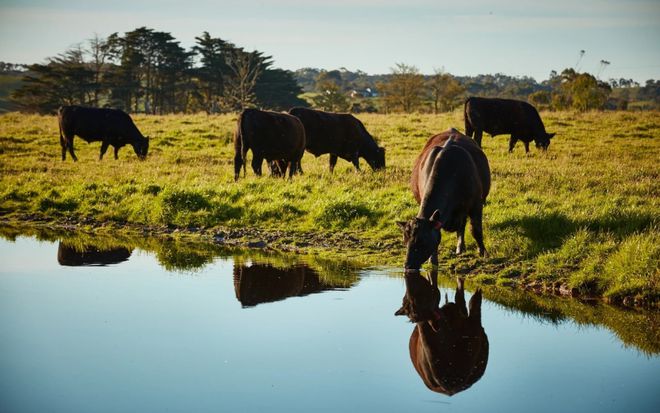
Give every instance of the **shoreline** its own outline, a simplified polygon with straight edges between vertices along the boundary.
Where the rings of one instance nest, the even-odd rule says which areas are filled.
[[[99,236],[98,230],[107,237],[111,231],[117,237],[150,237],[161,241],[178,240],[193,243],[203,243],[230,249],[257,250],[304,256],[315,256],[332,261],[348,262],[352,266],[362,269],[377,267],[391,269],[399,268],[394,265],[388,263],[379,265],[369,260],[359,260],[350,255],[380,248],[377,244],[361,241],[351,234],[335,233],[329,238],[323,235],[300,232],[273,230],[222,228],[179,227],[171,225],[152,226],[125,222],[97,221],[87,218],[80,221],[70,216],[63,219],[51,219],[33,214],[27,214],[9,219],[5,216],[0,216],[0,229],[12,228],[20,236],[31,230],[51,230],[57,233],[74,232],[78,231],[89,236]],[[473,271],[461,269],[457,270],[453,265],[445,263],[439,267],[444,277],[462,276],[475,286],[503,288],[512,291],[526,292],[541,297],[561,297],[582,302],[598,302],[626,309],[660,310],[660,302],[644,300],[634,296],[626,296],[618,300],[595,294],[581,294],[579,290],[572,288],[565,282],[556,281],[546,282],[535,280],[509,278],[507,283],[496,283],[487,278],[480,277]],[[421,271],[426,271],[429,267],[428,262]],[[399,269],[400,277],[404,276],[403,270]],[[404,254],[403,245],[398,249]],[[348,249],[354,254],[346,254]]]

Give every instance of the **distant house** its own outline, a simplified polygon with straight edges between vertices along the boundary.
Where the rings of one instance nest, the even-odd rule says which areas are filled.
[[[379,95],[378,94],[374,89],[370,88],[365,88],[363,89],[355,89],[351,90],[350,95],[351,98],[371,98],[376,97]]]

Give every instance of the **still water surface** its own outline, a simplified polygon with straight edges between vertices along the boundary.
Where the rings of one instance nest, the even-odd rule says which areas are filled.
[[[278,260],[264,255],[216,256],[191,271],[163,264],[162,254],[118,246],[102,252],[45,241],[20,236],[13,241],[0,240],[0,412],[260,412],[267,411],[420,412],[660,412],[660,358],[653,338],[625,343],[604,325],[579,324],[566,317],[556,321],[490,302],[486,293],[481,308],[483,329],[489,342],[485,372],[468,388],[451,397],[428,389],[410,360],[409,341],[416,324],[393,314],[400,307],[407,285],[397,272],[381,270],[353,270],[322,266],[292,258]],[[452,301],[454,294],[451,281],[439,289]],[[658,329],[656,316],[644,316],[650,323],[644,329]],[[465,291],[468,302],[473,292]]]

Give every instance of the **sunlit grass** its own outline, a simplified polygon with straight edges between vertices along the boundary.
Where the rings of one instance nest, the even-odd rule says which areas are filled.
[[[340,160],[334,174],[328,173],[328,157],[303,156],[304,175],[289,181],[254,175],[248,166],[247,176],[234,183],[232,164],[235,115],[198,115],[134,116],[139,129],[152,138],[148,160],[139,163],[130,145],[122,149],[117,162],[110,157],[98,162],[99,145],[75,139],[79,162],[61,161],[57,124],[55,117],[13,114],[0,115],[0,212],[6,220],[20,221],[29,217],[126,223],[137,225],[218,228],[249,228],[333,238],[327,247],[309,246],[314,254],[336,255],[370,264],[400,266],[403,252],[396,221],[414,216],[418,210],[408,185],[413,160],[430,135],[454,127],[463,130],[462,112],[440,115],[358,115],[386,151],[387,169],[374,174],[362,160],[363,173],[355,173],[350,163]],[[658,245],[660,130],[659,113],[602,112],[582,113],[542,113],[548,131],[558,133],[546,154],[533,148],[527,156],[521,145],[508,155],[507,137],[484,138],[484,149],[491,164],[493,184],[484,213],[485,242],[490,254],[486,259],[477,258],[475,242],[467,235],[467,254],[456,258],[452,253],[456,235],[444,233],[440,264],[444,271],[471,274],[475,279],[500,285],[516,285],[524,281],[561,282],[583,293],[603,295],[616,301],[633,295],[650,301],[659,299]],[[358,248],[347,248],[340,243],[342,235],[360,239]]]

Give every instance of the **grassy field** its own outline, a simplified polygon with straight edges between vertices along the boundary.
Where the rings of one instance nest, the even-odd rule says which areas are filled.
[[[290,249],[325,257],[339,257],[368,265],[401,266],[404,252],[396,222],[414,216],[418,210],[408,185],[412,162],[429,136],[454,126],[462,130],[462,112],[439,115],[359,115],[360,119],[387,150],[387,170],[374,174],[362,160],[363,173],[355,173],[349,163],[340,160],[333,176],[327,172],[328,157],[315,158],[307,153],[302,162],[306,174],[290,181],[253,175],[248,167],[248,177],[233,183],[232,138],[237,115],[137,116],[133,119],[144,134],[152,137],[149,158],[140,163],[130,147],[122,148],[118,162],[112,159],[110,150],[103,161],[98,161],[99,145],[75,139],[79,162],[61,161],[56,118],[11,113],[0,115],[0,215],[5,222],[47,221],[51,224],[76,224],[95,232],[100,224],[120,232],[120,226],[165,233],[175,228],[190,236],[263,240],[276,249]],[[660,297],[660,252],[659,203],[660,117],[658,112],[572,113],[542,113],[548,132],[558,132],[546,154],[532,148],[528,156],[521,145],[508,155],[508,137],[484,138],[484,150],[491,164],[493,185],[484,213],[484,235],[489,258],[479,259],[473,239],[467,235],[467,253],[457,258],[452,253],[456,235],[443,233],[441,264],[442,272],[467,274],[475,283],[561,289],[572,294],[603,296],[613,301],[657,302]]]

